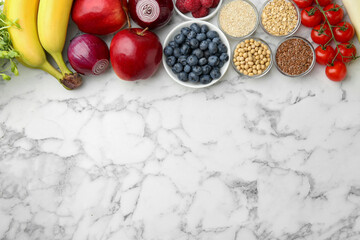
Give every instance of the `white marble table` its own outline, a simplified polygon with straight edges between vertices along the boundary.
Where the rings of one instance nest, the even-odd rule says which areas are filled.
[[[360,60],[349,66],[348,78],[342,83],[335,83],[326,79],[323,67],[317,66],[311,74],[302,79],[290,79],[282,76],[274,67],[266,77],[257,80],[239,79],[231,68],[222,82],[208,89],[194,90],[185,88],[172,81],[161,67],[152,79],[136,82],[126,82],[118,79],[112,70],[99,77],[87,77],[82,88],[75,91],[66,91],[53,79],[40,71],[20,68],[21,76],[0,84],[0,240],[44,239],[79,240],[268,240],[360,240]],[[183,20],[175,14],[169,26],[157,32],[163,41],[168,30]],[[277,42],[258,29],[255,35],[269,41],[273,48]],[[70,23],[69,40],[77,33],[76,26]],[[309,29],[301,28],[296,35],[309,37]],[[256,5],[260,7],[262,0],[255,0]],[[113,35],[106,38],[108,43]]]

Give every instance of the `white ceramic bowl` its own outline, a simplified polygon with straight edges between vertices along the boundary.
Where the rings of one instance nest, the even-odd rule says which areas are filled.
[[[176,0],[174,0],[174,7],[176,12],[182,17],[187,20],[194,20],[203,21],[208,20],[214,17],[217,13],[221,7],[223,0],[221,0],[216,8],[210,8],[209,14],[207,16],[200,18],[194,18],[190,12],[185,14],[179,11],[176,6]]]
[[[226,72],[229,66],[231,59],[231,51],[229,42],[223,32],[218,28],[212,24],[204,21],[187,21],[178,25],[173,29],[170,32],[165,39],[164,43],[163,44],[163,49],[167,46],[170,41],[172,41],[177,34],[180,33],[181,28],[185,27],[189,27],[192,23],[196,23],[200,25],[207,25],[209,28],[209,30],[213,30],[217,32],[219,35],[219,37],[226,46],[228,51],[229,59],[220,70],[221,74],[220,78],[216,79],[211,82],[207,84],[195,83],[188,81],[189,82],[184,82],[178,79],[178,77],[173,73],[171,69],[166,63],[166,56],[164,55],[162,60],[165,69],[168,74],[173,80],[181,85],[192,88],[203,88],[208,87],[215,84],[215,83],[219,82]]]

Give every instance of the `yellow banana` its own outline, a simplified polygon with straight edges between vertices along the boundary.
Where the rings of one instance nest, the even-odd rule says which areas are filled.
[[[81,78],[74,76],[64,76],[58,71],[47,61],[45,52],[39,40],[37,28],[37,16],[39,4],[39,0],[5,0],[4,11],[7,18],[12,21],[16,20],[20,27],[21,28],[11,27],[8,29],[14,49],[18,51],[20,56],[17,60],[27,67],[40,69],[47,72],[57,79],[66,89],[73,89],[81,85]]]
[[[73,0],[40,0],[39,6],[38,19],[38,28],[39,38],[41,43],[43,47],[54,59],[58,65],[63,74],[73,74],[66,65],[63,59],[62,52],[65,44],[66,34]]]
[[[18,51],[20,55],[18,60],[24,65],[28,67],[41,69],[47,72],[56,78],[57,78],[60,82],[63,78],[62,74],[58,71],[47,61],[45,53],[41,45],[38,37],[36,20],[37,22],[37,15],[39,0],[6,0],[4,7],[4,12],[7,18],[13,21],[17,20],[17,21],[21,28],[11,27],[8,29],[10,36],[14,49]]]

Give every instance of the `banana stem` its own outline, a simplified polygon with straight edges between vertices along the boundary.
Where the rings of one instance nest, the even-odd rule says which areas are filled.
[[[82,85],[82,80],[81,76],[77,73],[67,73],[63,74],[61,73],[53,67],[50,63],[46,61],[39,69],[43,70],[51,75],[57,79],[63,86],[65,88],[68,90],[71,90],[77,88]]]
[[[63,59],[62,53],[61,52],[57,52],[55,53],[51,53],[52,56],[56,62],[59,67],[61,71],[63,76],[65,76],[65,74],[72,74],[72,73],[68,68],[65,63]]]
[[[58,80],[59,80],[60,82],[63,77],[63,75],[57,70],[48,62],[46,61],[43,65],[38,68],[41,69],[45,71],[54,77]]]

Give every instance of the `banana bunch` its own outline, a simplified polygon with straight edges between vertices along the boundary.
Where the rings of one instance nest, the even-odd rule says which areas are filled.
[[[77,73],[72,73],[68,68],[63,60],[62,53],[65,43],[68,23],[73,0],[5,0],[4,12],[8,20],[16,20],[21,28],[11,27],[8,29],[14,49],[18,51],[20,56],[17,60],[27,67],[40,69],[47,72],[57,79],[66,89],[70,90],[79,87],[82,83],[81,76]],[[44,49],[52,56],[60,68],[61,72],[54,68],[48,61]]]

